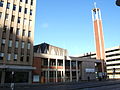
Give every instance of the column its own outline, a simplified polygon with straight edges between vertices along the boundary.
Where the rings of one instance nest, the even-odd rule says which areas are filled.
[[[31,84],[32,82],[32,71],[29,71],[28,83]]]
[[[76,59],[76,77],[77,77],[76,81],[80,80],[79,79],[78,70],[78,61]]]
[[[70,61],[70,82],[72,82],[72,70],[71,63],[71,59]]]
[[[58,82],[57,73],[58,69],[57,71],[57,62],[58,60],[56,58],[56,82]]]
[[[65,57],[63,60],[63,79],[62,77],[64,83],[65,81]]]
[[[50,59],[48,57],[48,76],[47,74],[48,77],[47,78],[49,83],[49,71],[50,63]]]
[[[5,82],[5,71],[3,69],[1,77],[1,84],[4,84]]]

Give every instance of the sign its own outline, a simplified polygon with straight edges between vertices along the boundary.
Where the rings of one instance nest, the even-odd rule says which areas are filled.
[[[95,69],[93,68],[86,68],[85,71],[88,72],[95,72]]]

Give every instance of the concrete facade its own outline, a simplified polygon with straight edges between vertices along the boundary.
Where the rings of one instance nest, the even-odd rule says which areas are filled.
[[[96,50],[96,59],[98,59],[102,60],[102,65],[101,63],[102,70],[101,71],[105,73],[106,72],[106,68],[104,67],[106,67],[105,62],[105,57],[106,59],[105,55],[104,42],[103,29],[102,24],[101,13],[99,8],[96,8],[96,4],[95,7],[92,11],[92,16],[94,31],[95,42]]]
[[[12,72],[15,72],[13,73],[16,77],[15,78],[19,77],[20,76],[22,77],[25,74],[26,77],[33,77],[31,76],[31,72],[34,68],[32,67],[33,57],[33,49],[34,31],[35,14],[36,6],[36,0],[0,0],[0,75],[1,83],[10,83],[11,81],[12,80],[7,80],[7,78],[11,78]],[[29,78],[29,79],[24,82],[31,82]],[[20,80],[15,80],[15,82],[21,82]],[[21,76],[20,74],[24,73]],[[22,68],[23,67],[25,68]]]
[[[33,83],[42,83],[59,82],[70,82],[84,80],[88,80],[88,77],[91,80],[95,80],[98,73],[99,72],[98,67],[97,65],[101,64],[101,62],[100,60],[92,59],[87,59],[75,57],[68,56],[67,51],[68,50],[57,47],[44,43],[39,45],[34,46],[34,55],[33,66],[37,68],[37,69],[33,71]],[[95,65],[96,63],[96,67]],[[50,53],[51,52],[53,53]]]
[[[120,79],[120,63],[119,65],[120,59],[120,46],[118,46],[114,47],[105,49],[106,60],[105,58],[106,64],[107,76],[111,79]],[[91,58],[95,59],[96,57],[96,53],[95,52],[91,52],[89,53],[83,54],[78,57],[83,58]]]

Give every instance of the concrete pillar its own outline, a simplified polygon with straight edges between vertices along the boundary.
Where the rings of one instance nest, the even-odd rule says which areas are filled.
[[[58,82],[57,73],[58,69],[57,71],[57,62],[58,60],[56,58],[56,82]]]
[[[79,81],[78,69],[78,61],[76,61],[76,78],[77,76],[76,81]]]
[[[4,84],[5,82],[5,71],[2,71],[1,80],[1,84]]]
[[[63,60],[63,82],[65,82],[65,57]]]
[[[32,82],[32,71],[29,71],[28,83],[31,84]]]
[[[70,82],[72,82],[72,71],[71,60],[70,61]]]
[[[48,57],[48,73],[47,78],[49,83],[49,71],[50,63],[50,59]]]

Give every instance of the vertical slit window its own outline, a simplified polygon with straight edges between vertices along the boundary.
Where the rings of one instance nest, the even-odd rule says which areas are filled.
[[[12,15],[11,21],[14,21],[15,17],[16,16]]]
[[[19,27],[18,29],[17,27],[16,34],[17,35],[19,35],[20,31]]]
[[[18,19],[18,23],[20,23],[21,18],[19,16]]]
[[[2,12],[0,12],[0,20],[2,16]]]
[[[10,3],[7,3],[7,4],[6,8],[9,9],[10,7]]]
[[[16,5],[14,3],[13,8],[14,12],[16,9]]]
[[[1,1],[0,2],[0,7],[3,7],[3,3],[5,2]]]
[[[22,7],[20,5],[19,7],[19,12],[21,12],[22,11]]]

